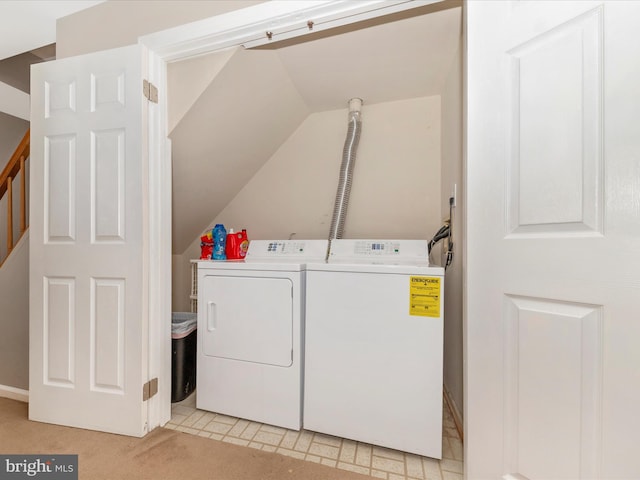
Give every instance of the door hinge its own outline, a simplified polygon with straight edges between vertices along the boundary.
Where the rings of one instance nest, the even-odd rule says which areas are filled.
[[[142,391],[143,401],[146,401],[157,393],[158,389],[158,378],[154,378],[144,384]]]
[[[154,103],[158,103],[158,88],[148,81],[149,80],[143,79],[143,95],[150,101]]]

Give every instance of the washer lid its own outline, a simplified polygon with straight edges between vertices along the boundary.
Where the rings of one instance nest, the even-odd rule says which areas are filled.
[[[335,264],[308,264],[306,267],[307,272],[311,273],[315,271],[330,272],[357,273],[388,274],[413,275],[438,276],[444,277],[444,268],[437,266],[415,265],[390,265],[368,264]]]

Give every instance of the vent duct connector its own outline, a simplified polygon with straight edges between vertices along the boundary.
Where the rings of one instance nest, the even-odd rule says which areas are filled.
[[[361,132],[361,115],[362,99],[354,98],[349,101],[349,123],[347,135],[344,146],[339,180],[330,231],[329,240],[342,238],[352,182],[353,171],[356,158],[356,154]]]

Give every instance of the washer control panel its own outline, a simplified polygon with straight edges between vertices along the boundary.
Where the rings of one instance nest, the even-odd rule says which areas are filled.
[[[328,263],[355,263],[411,265],[417,264],[428,265],[428,249],[426,240],[367,240],[340,239],[331,241]]]

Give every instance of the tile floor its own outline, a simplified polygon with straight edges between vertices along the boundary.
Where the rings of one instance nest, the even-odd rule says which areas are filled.
[[[165,427],[215,440],[281,454],[304,460],[323,464],[328,466],[360,473],[387,480],[463,480],[463,450],[461,441],[448,408],[444,401],[443,422],[443,460],[438,460],[309,431],[305,430],[295,431],[201,410],[195,409],[195,393],[183,401],[172,405],[172,418]]]

